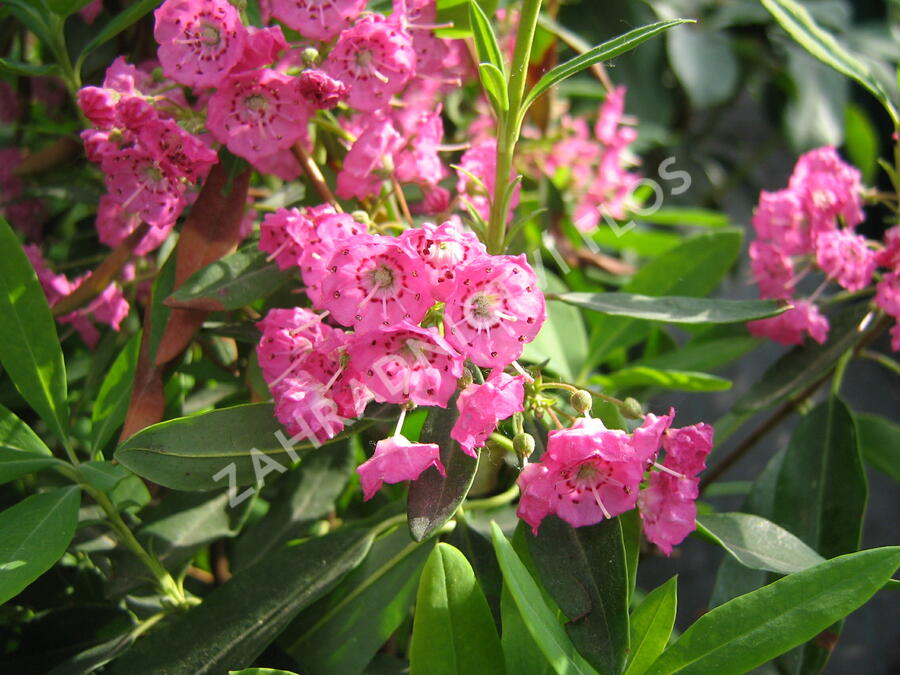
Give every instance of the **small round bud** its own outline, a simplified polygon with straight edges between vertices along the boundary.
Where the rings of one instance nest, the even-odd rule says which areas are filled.
[[[639,419],[645,416],[641,405],[637,400],[632,397],[629,397],[624,400],[621,410],[624,417],[631,419]]]
[[[513,446],[514,450],[518,456],[526,458],[530,457],[535,448],[535,440],[529,433],[517,433],[513,440]]]
[[[362,210],[356,210],[351,213],[351,217],[357,222],[363,224],[367,224],[371,222],[369,215],[366,211]]]
[[[464,368],[462,374],[458,380],[457,386],[460,390],[464,390],[469,386],[473,384],[474,380],[473,376],[471,372],[468,368]]]
[[[310,68],[315,66],[319,61],[320,56],[318,50],[312,47],[308,47],[303,50],[301,56],[302,60],[305,65]]]
[[[571,395],[570,404],[580,415],[591,410],[593,403],[592,397],[590,393],[584,390],[578,390]]]

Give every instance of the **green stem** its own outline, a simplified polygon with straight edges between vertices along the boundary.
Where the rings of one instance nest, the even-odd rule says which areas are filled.
[[[486,237],[486,246],[490,254],[502,254],[505,247],[507,214],[511,190],[510,174],[513,168],[513,160],[521,126],[521,105],[524,97],[531,51],[542,0],[524,0],[520,13],[520,20],[508,84],[509,110],[498,119],[497,149],[495,182]]]
[[[464,505],[466,511],[481,510],[487,510],[499,507],[508,504],[517,498],[519,494],[519,487],[515,482],[512,486],[502,493],[487,498],[476,500],[466,501]]]
[[[859,356],[876,362],[896,374],[900,375],[900,363],[889,357],[883,354],[869,350],[862,350],[859,354]]]

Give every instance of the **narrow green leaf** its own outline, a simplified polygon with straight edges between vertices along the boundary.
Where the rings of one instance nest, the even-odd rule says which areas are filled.
[[[82,60],[86,55],[138,21],[160,4],[159,0],[138,0],[137,2],[128,6],[105,25],[85,46],[82,50],[81,56]]]
[[[212,311],[235,310],[274,292],[290,277],[290,270],[280,270],[277,264],[267,261],[267,255],[254,246],[239,251],[214,262],[198,271],[186,280],[167,300],[167,304]]]
[[[730,223],[727,214],[704,209],[683,207],[661,208],[653,213],[645,216],[641,216],[639,220],[657,225],[672,226],[701,227],[713,228],[724,227]]]
[[[6,408],[0,404],[0,449],[5,449],[52,457],[51,451],[27,424]]]
[[[580,654],[601,673],[617,673],[623,669],[629,644],[628,599],[629,594],[626,558],[621,527],[618,519],[606,520],[589,527],[574,528],[552,515],[544,520],[537,536],[527,535],[528,547],[538,572],[541,583],[567,618],[565,631]]]
[[[55,64],[33,64],[20,62],[5,58],[0,58],[0,72],[6,72],[15,75],[26,77],[32,77],[51,76],[59,74],[59,67]]]
[[[552,675],[554,670],[533,638],[522,617],[521,613],[512,596],[507,585],[503,585],[501,593],[500,604],[502,631],[501,641],[507,673],[518,675]]]
[[[874,126],[862,108],[855,104],[851,103],[846,106],[844,113],[845,137],[847,152],[851,163],[861,170],[863,184],[874,184],[879,150],[879,138]]]
[[[9,482],[27,474],[42,470],[57,465],[64,465],[66,463],[51,457],[41,454],[4,448],[0,448],[0,484]]]
[[[504,59],[491,23],[478,2],[469,2],[469,18],[478,57],[480,63],[493,65],[501,74],[501,80],[506,81],[502,75],[505,71]]]
[[[142,335],[140,331],[131,337],[114,361],[102,383],[91,413],[92,429],[92,448],[99,450],[106,446],[115,432],[123,423],[128,410],[140,348]]]
[[[893,121],[895,128],[900,127],[900,116],[891,98],[864,62],[838,43],[834,37],[818,25],[805,7],[794,0],[761,0],[763,5],[790,36],[816,58],[837,71],[859,83],[881,102]]]
[[[661,21],[638,28],[595,47],[589,51],[555,67],[546,73],[542,77],[527,94],[522,107],[522,116],[534,102],[538,98],[552,87],[587,68],[594,64],[616,57],[633,49],[648,39],[674,26],[691,22],[690,20],[679,19],[668,21]]]
[[[73,486],[33,495],[0,513],[0,605],[15,596],[55,564],[65,552],[73,536],[78,520],[78,512],[80,504],[80,490]]]
[[[442,476],[434,469],[427,470],[417,480],[410,482],[407,505],[409,531],[414,540],[422,541],[451,518],[466,496],[474,478],[478,460],[462,452],[457,442],[450,437],[450,431],[459,414],[453,398],[447,408],[432,408],[420,435],[420,442],[437,442],[441,451],[441,460],[445,468],[446,476]]]
[[[677,605],[677,576],[673,576],[666,582],[649,593],[631,615],[630,621],[631,631],[631,656],[623,675],[642,675],[665,649],[671,635],[675,620]]]
[[[743,565],[750,568],[774,572],[780,574],[790,574],[807,569],[824,561],[823,557],[790,532],[767,519],[756,515],[743,513],[723,513],[698,516],[697,520],[698,530],[713,539]]]
[[[609,375],[596,375],[591,378],[608,390],[620,390],[636,387],[656,387],[664,389],[701,392],[706,391],[718,391],[730,389],[732,385],[731,381],[726,379],[704,373],[680,371],[676,370],[661,370],[639,366],[619,370]]]
[[[0,361],[23,397],[39,414],[59,440],[66,442],[68,413],[65,367],[54,320],[36,275],[15,234],[4,219],[0,216],[0,249],[4,252],[0,260],[0,325]]]
[[[695,339],[680,347],[660,354],[643,358],[631,364],[636,367],[641,366],[660,370],[705,371],[718,368],[735,360],[748,352],[761,343],[757,338],[746,336],[705,339]]]
[[[477,672],[488,675],[505,673],[501,644],[485,598],[479,586],[472,568],[462,553],[448,544],[439,543],[427,559],[419,584],[410,651],[411,675],[466,675]]]
[[[855,414],[855,420],[861,454],[867,463],[900,482],[900,426],[881,416],[868,414]]]
[[[366,531],[340,530],[332,534],[280,551],[239,573],[204,599],[203,603],[140,640],[132,649],[110,666],[109,673],[128,673],[181,672],[196,675],[220,673],[249,666],[299,612],[329,591],[345,575],[362,561],[371,546],[371,535]]]
[[[542,598],[540,589],[497,524],[492,522],[492,540],[504,579],[504,587],[508,589],[531,636],[558,675],[583,674],[596,673],[589,663],[579,654],[564,629]]]
[[[44,0],[49,9],[63,18],[67,17],[83,8],[92,2],[92,0]]]
[[[48,13],[42,2],[38,3],[33,0],[5,0],[3,5],[31,31],[44,45],[49,46],[53,44],[53,31],[45,19]]]
[[[774,316],[784,311],[787,307],[772,300],[732,300],[684,297],[653,297],[631,293],[584,293],[572,292],[553,296],[560,300],[590,310],[618,316],[626,316],[644,320],[691,324],[737,323]]]
[[[501,71],[493,63],[480,63],[478,67],[480,79],[483,87],[490,97],[499,117],[501,113],[507,112],[509,108],[509,101],[507,87],[505,80]]]
[[[286,629],[279,640],[279,645],[297,662],[299,671],[309,675],[337,673],[348,675],[361,674],[375,654],[406,617],[413,602],[422,568],[435,543],[435,538],[420,544],[410,541],[408,533],[401,528],[375,542],[369,555],[332,593],[307,609]]]
[[[885,547],[844,555],[783,578],[754,592],[739,597],[703,615],[653,663],[648,672],[652,675],[668,675],[672,673],[713,673],[724,675],[745,673],[773,658],[806,641],[862,605],[885,584],[900,564],[900,547]]]
[[[450,23],[453,27],[437,29],[435,33],[438,37],[452,39],[468,38],[472,35],[470,23],[468,6],[472,0],[436,0],[435,4],[436,10],[436,23],[441,25]],[[493,16],[498,6],[498,0],[475,0],[484,11],[487,16]]]

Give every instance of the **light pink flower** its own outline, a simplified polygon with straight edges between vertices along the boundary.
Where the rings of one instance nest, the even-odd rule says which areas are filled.
[[[377,442],[374,455],[357,468],[364,494],[364,500],[370,500],[385,482],[391,484],[409,480],[416,480],[428,467],[434,467],[443,476],[447,475],[440,459],[440,450],[438,445],[433,443],[412,443],[400,434]]]
[[[346,99],[349,93],[349,87],[342,82],[331,77],[320,69],[308,69],[301,72],[297,79],[297,84],[300,94],[309,105],[316,109],[330,109]]]
[[[204,87],[218,86],[242,57],[247,36],[237,10],[226,0],[166,0],[155,12],[156,22],[153,36],[159,45],[157,53],[164,73],[175,81],[189,86]]]
[[[750,244],[749,253],[752,273],[759,287],[761,298],[780,299],[788,300],[792,297],[795,280],[793,265],[790,258],[777,246],[762,240],[757,239]]]
[[[346,156],[337,178],[336,194],[343,199],[362,199],[379,194],[384,180],[390,178],[393,169],[392,154],[400,146],[401,138],[388,119],[376,117],[369,122],[357,139]]]
[[[348,346],[351,364],[360,374],[363,382],[374,395],[376,401],[401,404],[411,401],[417,405],[445,407],[455,390],[463,369],[463,359],[440,335],[435,328],[424,328],[405,322],[364,333],[357,332]]]
[[[312,111],[300,97],[292,78],[270,69],[234,73],[223,81],[209,101],[207,127],[215,139],[224,144],[235,154],[252,161],[270,155],[277,150],[288,148],[307,134],[307,124]]]
[[[445,301],[453,291],[458,270],[470,262],[487,257],[487,250],[473,233],[460,230],[453,222],[447,221],[439,225],[425,222],[421,227],[407,229],[400,236],[401,242],[425,263],[433,296],[440,301]]]
[[[768,239],[787,256],[811,253],[813,249],[809,226],[803,206],[803,198],[799,192],[791,189],[785,189],[775,192],[761,191],[758,204],[752,217],[752,223],[760,239]]]
[[[262,174],[270,174],[279,178],[284,181],[290,181],[295,180],[301,175],[302,169],[298,161],[292,152],[288,149],[282,149],[268,155],[256,157],[252,163],[254,167]]]
[[[476,449],[482,447],[499,422],[518,412],[523,412],[524,388],[522,378],[507,375],[499,368],[495,368],[484,384],[471,384],[459,394],[456,405],[459,411],[459,415],[451,430],[450,436],[457,441],[463,451],[473,457],[477,456]]]
[[[272,15],[307,38],[325,41],[329,40],[350,27],[351,23],[364,10],[367,0],[271,0],[270,5]]]
[[[510,363],[521,355],[525,345],[536,337],[546,317],[545,301],[534,273],[523,254],[519,256],[494,256],[479,258],[459,270],[455,287],[446,301],[444,317],[448,341],[478,365],[486,367],[502,367]]]
[[[820,313],[816,305],[806,300],[792,300],[794,307],[779,315],[764,319],[749,322],[747,326],[750,333],[758,337],[766,337],[782,344],[802,344],[804,334],[808,334],[817,342],[824,343],[827,338],[829,323],[826,317]]]
[[[275,385],[281,379],[304,368],[309,362],[315,350],[325,351],[340,343],[340,337],[334,334],[339,332],[322,322],[322,317],[307,309],[298,307],[287,309],[276,308],[269,311],[264,319],[256,325],[263,332],[257,350],[259,365],[268,384]]]
[[[307,212],[313,226],[303,247],[298,263],[300,267],[307,294],[315,306],[322,306],[322,283],[329,275],[328,263],[336,250],[343,245],[352,236],[364,234],[366,230],[365,225],[355,221],[351,215],[344,213],[337,213],[328,205],[310,208]]]
[[[840,285],[850,291],[858,291],[868,285],[877,266],[875,252],[867,246],[866,238],[847,229],[841,229],[822,233],[816,239],[815,243],[817,264],[829,278],[836,280]]]
[[[172,120],[155,119],[143,124],[137,134],[140,145],[151,153],[169,175],[179,178],[185,178],[193,183],[205,178],[212,166],[218,162],[218,155],[197,137],[187,132]]]
[[[389,104],[391,96],[399,92],[414,74],[416,57],[410,36],[393,22],[376,13],[361,18],[354,26],[343,31],[322,68],[327,73],[350,87],[347,103],[353,108],[363,111],[374,111],[385,107]]]
[[[644,533],[648,540],[660,548],[667,556],[671,554],[672,547],[682,542],[696,527],[696,503],[698,478],[679,478],[663,472],[653,472],[650,477],[648,487],[641,491],[638,502]]]
[[[884,311],[895,318],[900,319],[900,270],[886,274],[876,286],[875,302]]]
[[[184,186],[162,166],[154,156],[139,147],[131,147],[103,156],[101,167],[104,173],[109,194],[125,211],[139,214],[144,222],[159,227],[167,227],[175,221],[184,207]]]
[[[335,320],[346,326],[352,326],[358,331],[367,331],[405,321],[419,323],[433,303],[425,267],[421,261],[409,255],[403,247],[392,238],[362,234],[348,239],[335,251],[327,265],[328,274],[322,281],[320,306],[331,311]]]
[[[789,182],[789,188],[799,193],[814,233],[818,233],[833,229],[837,226],[836,218],[841,215],[847,227],[854,227],[863,221],[861,176],[859,170],[842,161],[834,147],[826,146],[805,153],[798,159]]]
[[[141,224],[141,217],[136,213],[131,213],[123,210],[119,203],[108,195],[102,195],[98,204],[96,220],[95,224],[99,240],[111,248],[115,248]],[[157,249],[168,236],[174,227],[175,219],[163,226],[151,227],[141,240],[133,248],[134,255],[143,256]]]
[[[301,369],[296,375],[289,376],[280,382],[273,393],[275,402],[275,415],[291,436],[299,435],[311,441],[323,442],[336,436],[344,427],[346,420],[340,416],[336,402],[329,396],[324,385]]]
[[[496,167],[496,140],[492,138],[485,138],[474,143],[461,157],[459,165],[462,170],[457,170],[458,177],[456,190],[485,220],[489,219],[491,202],[495,197]],[[510,214],[519,202],[520,187],[516,187],[509,204]],[[472,178],[473,176],[481,181],[481,186]],[[514,179],[514,172],[510,173],[510,180]]]
[[[412,37],[412,44],[416,54],[416,73],[420,75],[428,75],[435,76],[441,73],[444,67],[444,62],[448,55],[448,49],[447,42],[434,34],[432,26],[436,23],[436,5],[435,0],[394,0],[392,18],[399,21],[403,27]]]
[[[449,174],[439,156],[438,149],[442,141],[444,131],[440,104],[436,109],[413,115],[394,116],[404,136],[402,144],[394,153],[395,177],[402,183],[415,183],[422,186],[433,187]]]

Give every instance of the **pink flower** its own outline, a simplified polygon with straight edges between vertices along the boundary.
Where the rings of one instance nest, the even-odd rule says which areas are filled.
[[[324,351],[340,343],[340,338],[334,334],[339,332],[322,322],[322,317],[305,308],[296,307],[289,309],[270,309],[265,318],[256,325],[263,332],[257,350],[259,365],[268,384],[276,386],[278,382],[291,373],[295,373],[307,365],[314,350]]]
[[[665,467],[690,478],[698,475],[702,470],[706,468],[705,459],[712,450],[714,430],[709,424],[699,423],[690,426],[676,429],[668,429],[662,437],[662,445],[666,453],[664,463]]]
[[[786,255],[802,255],[812,252],[812,243],[807,219],[803,207],[803,200],[799,192],[790,189],[773,192],[761,191],[759,201],[752,217],[752,223],[760,239],[768,239]]]
[[[492,138],[485,138],[475,142],[463,155],[458,166],[465,171],[457,170],[458,178],[456,189],[486,221],[490,217],[490,205],[495,196],[496,164],[496,140]],[[520,188],[517,187],[510,201],[510,212],[518,204]],[[481,181],[481,186],[472,178],[473,176]],[[514,179],[514,172],[510,173],[510,180]]]
[[[536,534],[543,517],[553,513],[574,527],[591,525],[634,508],[644,471],[644,463],[632,447],[629,436],[624,431],[608,430],[598,419],[580,418],[571,428],[551,431],[548,436],[547,449],[539,465],[529,464],[517,479],[522,495],[517,512],[518,516],[530,524]],[[545,468],[531,469],[532,465]]]
[[[388,119],[376,117],[370,121],[349,151],[337,176],[336,194],[343,199],[362,199],[379,194],[384,180],[390,177],[393,166],[391,155],[400,146],[401,138]]]
[[[782,344],[802,344],[804,334],[809,334],[816,342],[823,344],[827,338],[829,324],[827,318],[821,314],[815,304],[805,300],[792,300],[794,307],[776,316],[747,323],[750,333],[758,337],[766,337]]]
[[[244,41],[244,48],[240,61],[233,67],[234,71],[252,70],[272,64],[281,52],[289,49],[289,45],[284,36],[280,26],[261,28],[251,26],[246,28],[246,37]]]
[[[329,40],[350,27],[351,23],[365,8],[366,0],[275,0],[271,0],[271,14],[289,27],[297,31],[304,37],[324,41]]]
[[[141,224],[141,217],[136,213],[130,213],[122,209],[118,202],[108,195],[102,195],[98,204],[96,221],[95,223],[99,240],[111,248],[115,248]],[[168,236],[174,227],[176,221],[172,220],[169,224],[159,227],[151,227],[141,240],[137,243],[133,250],[134,254],[138,256],[143,256],[157,249]]]
[[[648,412],[640,426],[633,431],[631,445],[637,459],[646,465],[653,460],[660,448],[660,444],[672,430],[669,428],[675,416],[674,408],[670,408],[669,414],[660,416]]]
[[[793,287],[795,282],[793,265],[790,258],[783,253],[782,249],[772,244],[758,239],[750,245],[749,252],[752,273],[759,286],[761,297],[765,298],[789,300],[793,294]]]
[[[900,225],[891,228],[886,231],[884,241],[884,248],[877,253],[877,261],[878,265],[885,267],[892,271],[896,271],[900,270]]]
[[[420,111],[416,114],[395,115],[399,128],[403,129],[404,138],[401,146],[397,148],[394,155],[395,175],[398,181],[405,183],[415,183],[426,186],[436,186],[448,173],[438,154],[438,148],[442,141],[444,131],[440,104],[436,109],[428,111]]]
[[[227,145],[230,151],[251,161],[270,155],[277,150],[288,148],[306,135],[308,122],[311,110],[300,97],[292,78],[270,69],[244,72],[230,76],[221,83],[209,102],[207,126],[215,139]]]
[[[350,90],[347,102],[353,108],[363,111],[374,111],[385,107],[389,104],[391,96],[399,92],[414,74],[416,58],[409,35],[381,15],[371,14],[360,19],[354,26],[343,31],[323,67],[325,72],[348,85]]]
[[[538,287],[537,278],[523,255],[480,257],[458,271],[455,288],[446,300],[444,317],[448,341],[478,365],[488,367],[502,367],[510,363],[521,355],[525,344],[533,340],[539,331],[546,317],[544,296]]]
[[[367,227],[353,219],[351,215],[344,213],[336,214],[330,206],[324,205],[307,210],[314,228],[309,233],[298,262],[308,296],[315,306],[322,306],[322,283],[330,274],[328,264],[335,251],[345,243],[352,236],[364,234]]]
[[[412,44],[416,54],[416,73],[422,75],[439,75],[443,69],[444,62],[448,54],[448,48],[446,42],[434,35],[432,26],[436,23],[436,5],[435,0],[394,0],[392,17],[400,21],[403,28],[409,32],[412,37]]]
[[[877,266],[875,252],[868,248],[865,237],[846,229],[823,232],[816,239],[815,243],[817,264],[829,278],[836,280],[840,285],[850,291],[858,291],[868,285]]]
[[[200,139],[186,131],[173,121],[154,119],[141,126],[137,135],[139,143],[157,159],[169,174],[179,178],[185,178],[194,183],[205,178],[212,166],[218,162],[218,156],[216,152],[203,143]]]
[[[291,151],[287,149],[282,149],[268,155],[256,157],[252,163],[254,167],[262,174],[270,174],[286,181],[296,180],[301,175],[302,169],[298,161]]]
[[[391,484],[409,480],[416,480],[428,467],[435,467],[443,477],[446,473],[440,459],[440,450],[438,445],[433,443],[412,443],[400,434],[377,442],[374,455],[357,468],[364,494],[364,500],[370,500],[385,482]]]
[[[87,24],[90,25],[94,22],[102,10],[103,8],[102,0],[93,0],[78,11],[79,13]]]
[[[463,359],[440,335],[435,328],[426,329],[406,322],[364,333],[357,332],[348,347],[352,365],[360,374],[364,383],[374,395],[376,401],[401,404],[411,401],[417,405],[445,407],[455,390],[463,369]]]
[[[895,318],[900,319],[900,270],[885,274],[876,286],[875,302],[884,311]]]
[[[116,109],[117,98],[114,90],[90,86],[78,90],[78,104],[87,119],[96,126],[103,129],[109,129],[115,126],[117,120]]]
[[[310,237],[314,226],[310,220],[296,208],[288,209],[283,208],[265,216],[260,227],[260,235],[259,248],[270,255],[269,260],[274,259],[281,270],[285,270],[292,266],[299,266],[299,260],[306,242]]]
[[[813,229],[817,233],[836,228],[835,219],[839,216],[843,217],[846,226],[852,228],[863,221],[861,176],[858,170],[842,161],[834,147],[826,146],[806,153],[799,158],[789,182],[789,188],[799,193]]]
[[[893,351],[900,351],[900,322],[898,322],[890,329],[891,343],[891,347]]]
[[[297,79],[297,84],[300,94],[310,106],[316,109],[330,109],[346,99],[349,93],[349,87],[342,82],[331,77],[321,70],[313,69],[308,69],[301,72]]]
[[[346,420],[339,415],[337,404],[328,394],[324,385],[304,371],[299,371],[297,375],[293,375],[280,382],[273,393],[275,401],[275,415],[291,436],[300,436],[311,441],[323,442],[336,436],[344,427]]]
[[[644,533],[648,540],[660,548],[667,556],[671,554],[672,547],[682,542],[696,527],[696,507],[695,500],[698,494],[698,478],[679,478],[663,472],[653,472],[650,477],[648,487],[641,491],[638,502]]]
[[[522,378],[507,375],[499,368],[495,368],[484,384],[471,384],[459,394],[456,405],[460,413],[450,433],[451,437],[457,441],[463,451],[473,457],[477,456],[476,449],[484,446],[486,440],[497,427],[498,422],[509,417],[515,413],[523,411],[524,389]]]
[[[138,147],[131,147],[103,156],[101,167],[105,175],[106,183],[110,196],[126,211],[139,214],[144,222],[159,227],[166,227],[172,224],[177,218],[184,206],[184,186],[161,165],[157,159],[146,151]]]
[[[367,331],[405,321],[419,323],[433,302],[424,263],[409,255],[401,245],[392,238],[361,234],[345,240],[332,256],[327,265],[328,275],[322,281],[321,308],[330,310],[335,320],[346,326],[352,326],[358,331]]]
[[[595,138],[607,147],[620,148],[633,142],[636,138],[637,134],[634,129],[622,126],[626,88],[623,84],[607,94],[606,98],[601,107],[594,129]]]
[[[421,227],[406,230],[400,235],[400,239],[408,249],[425,263],[432,293],[436,300],[445,301],[454,289],[457,272],[467,264],[478,259],[487,258],[487,250],[473,233],[461,231],[453,222],[447,221],[438,226],[431,223],[423,223]]]
[[[155,12],[156,21],[154,35],[159,47],[157,52],[164,73],[175,81],[189,86],[208,87],[218,86],[242,57],[247,36],[237,10],[226,0],[166,0]]]

